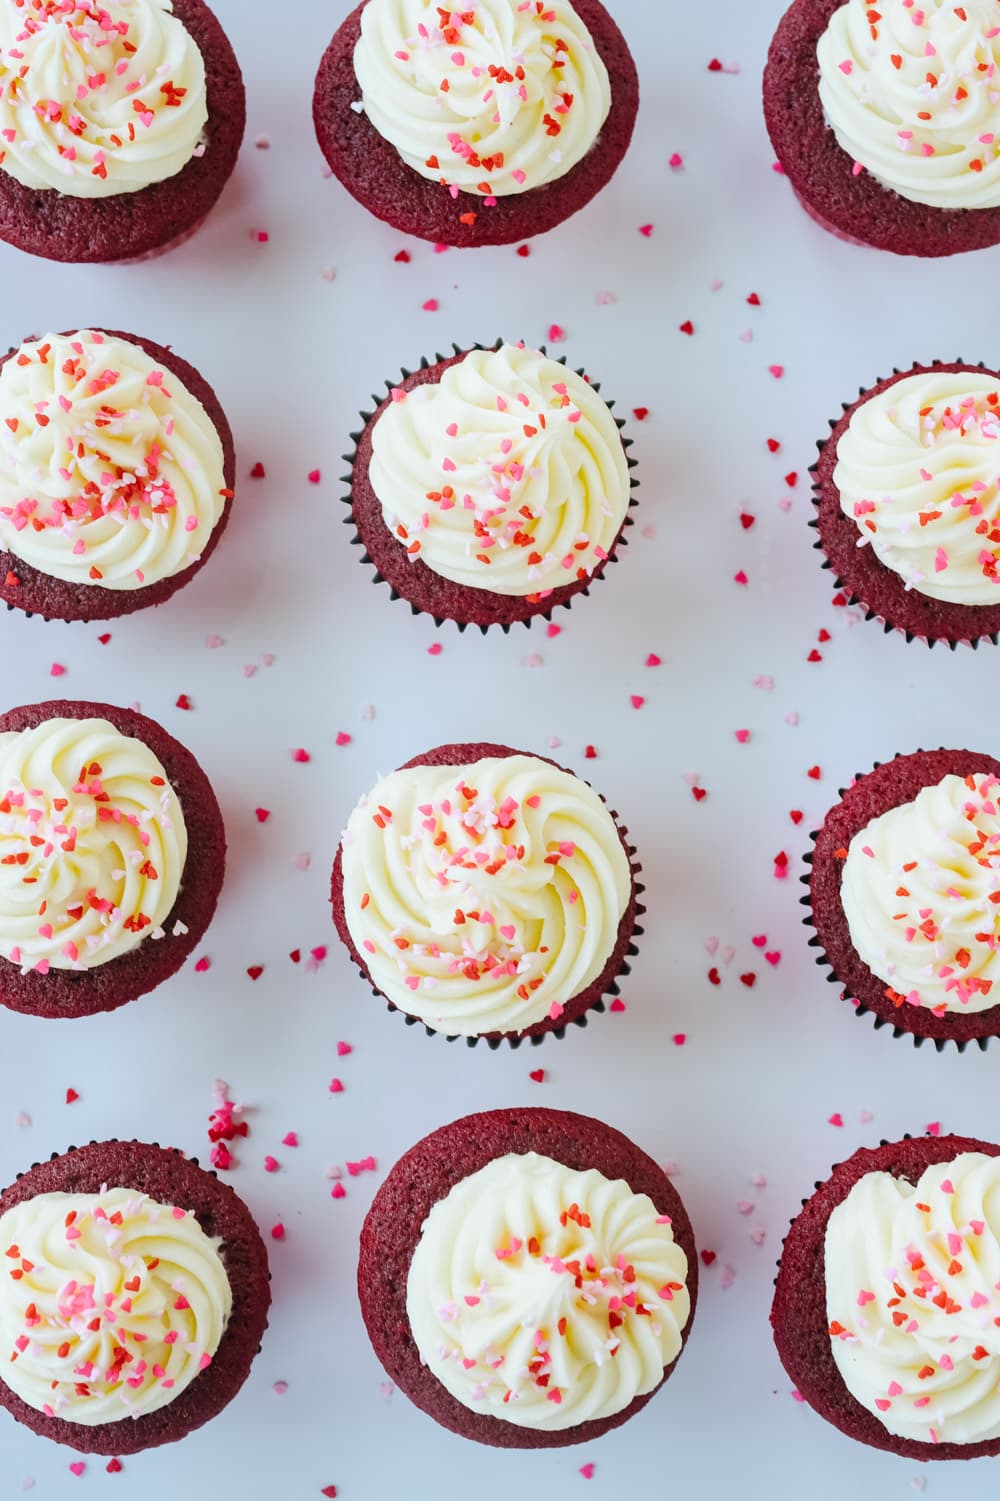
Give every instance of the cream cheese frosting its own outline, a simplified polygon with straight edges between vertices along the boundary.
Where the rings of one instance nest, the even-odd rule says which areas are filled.
[[[849,0],[833,13],[818,46],[820,100],[840,147],[884,186],[914,202],[950,210],[985,209],[1000,207],[1000,4],[995,0],[919,0],[880,0],[876,8],[864,0]]]
[[[851,840],[842,874],[841,899],[854,948],[875,975],[886,981],[895,1003],[926,1007],[936,1014],[979,1012],[997,1005],[1000,995],[991,993],[1000,975],[1000,842],[1000,781],[981,773],[967,778],[951,775],[921,790],[915,798],[875,818]]]
[[[160,1204],[127,1187],[107,1187],[97,1194],[49,1193],[26,1200],[0,1216],[0,1249],[6,1269],[0,1283],[0,1379],[30,1407],[56,1419],[88,1426],[147,1416],[172,1402],[209,1365],[217,1351],[231,1313],[232,1294],[218,1242],[208,1237],[190,1211]]]
[[[614,821],[596,793],[573,775],[535,757],[518,754],[455,767],[421,765],[397,771],[381,780],[352,814],[342,844],[343,900],[350,935],[376,987],[399,1009],[450,1035],[474,1036],[495,1032],[520,1032],[547,1018],[558,1020],[568,1002],[600,978],[614,950],[631,891],[631,869]]]
[[[584,158],[596,141],[610,109],[611,89],[607,71],[589,32],[569,0],[524,4],[517,0],[477,0],[461,9],[441,9],[434,0],[369,0],[361,16],[361,33],[354,52],[354,67],[368,121],[422,177],[489,200],[541,187],[565,175]]]
[[[373,427],[370,480],[387,525],[411,555],[454,583],[502,595],[537,598],[591,575],[607,559],[625,520],[630,494],[628,463],[611,409],[584,379],[558,362],[523,346],[504,345],[494,350],[474,349],[443,371],[439,382],[397,391]]]
[[[130,952],[150,936],[159,937],[177,898],[187,854],[187,832],[180,804],[157,757],[148,746],[101,719],[52,718],[27,731],[0,733],[0,957],[27,970],[90,970]]]
[[[157,364],[142,347],[123,338],[83,330],[28,341],[0,368],[0,546],[50,577],[111,590],[136,590],[175,576],[200,558],[232,492],[226,489],[221,438],[201,403],[172,371]]]
[[[207,115],[205,64],[196,42],[173,12],[172,0],[3,0],[0,4],[0,168],[29,190],[57,190],[62,196],[90,199],[133,193],[176,175],[202,147]]]
[[[407,1314],[421,1360],[454,1397],[470,1409],[525,1428],[554,1432],[612,1416],[658,1386],[666,1369],[678,1356],[691,1305],[686,1285],[688,1258],[675,1240],[668,1216],[660,1214],[650,1198],[592,1169],[581,1173],[537,1153],[506,1155],[460,1181],[430,1210],[412,1259],[407,1282]]]
[[[879,560],[923,596],[969,606],[1000,604],[1000,379],[984,371],[970,368],[955,372],[928,369],[902,379],[860,403],[838,443],[833,480],[840,493],[841,508],[859,527],[859,545],[870,544]]]
[[[929,1443],[970,1444],[1000,1438],[1000,1159],[979,1153],[964,1153],[947,1162],[928,1167],[915,1185],[881,1171],[865,1175],[830,1215],[825,1238],[826,1303],[834,1360],[847,1389],[892,1435]]]

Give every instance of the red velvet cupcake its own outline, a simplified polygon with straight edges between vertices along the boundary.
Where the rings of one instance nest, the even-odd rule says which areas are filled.
[[[0,1405],[36,1433],[88,1454],[131,1454],[177,1440],[219,1414],[243,1386],[266,1329],[270,1296],[267,1252],[251,1214],[232,1189],[176,1151],[136,1142],[107,1141],[76,1149],[33,1167],[0,1195],[0,1238],[9,1271],[0,1284]]]
[[[501,343],[487,350],[478,345],[406,373],[362,419],[365,426],[353,436],[348,521],[378,578],[417,612],[483,630],[530,622],[586,593],[625,544],[636,485],[622,424],[599,394],[600,386],[541,352]]]
[[[215,549],[228,522],[235,479],[235,457],[231,429],[213,389],[194,367],[164,347],[131,334],[83,330],[31,339],[0,360],[0,601],[29,613],[68,621],[109,619],[166,601],[194,577]]]
[[[910,1035],[917,1045],[930,1038],[940,1052],[951,1041],[961,1050],[972,1041],[983,1050],[1000,1029],[1000,975],[996,957],[1000,944],[1000,908],[995,900],[1000,841],[1000,760],[956,748],[899,756],[857,779],[825,819],[808,862],[807,924],[816,930],[810,944],[822,950],[816,962],[831,969],[830,977],[860,1014],[872,1013],[876,1028],[891,1025],[894,1036]]]
[[[157,255],[190,237],[214,205],[234,169],[245,126],[245,95],[239,65],[221,25],[203,0],[38,0],[31,7],[5,0],[0,9],[0,123],[4,149],[0,154],[0,238],[32,254],[67,262],[122,262]]]
[[[510,243],[549,230],[585,206],[609,182],[629,147],[638,106],[638,76],[627,43],[600,0],[552,0],[527,6],[516,0],[481,0],[468,10],[444,11],[430,0],[363,0],[339,28],[321,62],[315,85],[313,116],[319,145],[335,176],[364,207],[399,230],[433,242],[462,247]]]
[[[839,586],[885,626],[932,646],[940,640],[953,648],[988,638],[997,643],[1000,624],[1000,375],[982,365],[932,363],[897,372],[864,391],[832,426],[813,471],[818,543]]]
[[[858,1152],[841,1164],[804,1204],[784,1243],[770,1319],[779,1356],[798,1393],[824,1419],[855,1440],[912,1460],[964,1460],[1000,1454],[1000,1309],[996,1285],[1000,1264],[1000,1222],[997,1217],[1000,1145],[950,1135],[905,1140]]]
[[[903,255],[938,257],[988,247],[1000,242],[1000,107],[993,85],[993,72],[1000,60],[994,0],[970,0],[960,7],[936,2],[915,8],[910,0],[881,0],[876,9],[863,0],[794,0],[772,39],[764,79],[764,113],[774,151],[804,208],[823,227],[846,240]]]
[[[0,717],[0,1003],[13,1010],[48,1018],[77,1017],[117,1008],[152,990],[176,972],[201,940],[213,916],[224,878],[226,845],[221,813],[210,783],[193,756],[155,722],[138,713],[102,704],[55,701],[13,709]]]
[[[381,780],[352,813],[334,864],[331,897],[337,931],[365,979],[410,1024],[423,1023],[428,1033],[517,1047],[527,1038],[536,1045],[551,1033],[562,1039],[569,1024],[586,1026],[590,1012],[604,1010],[604,996],[618,994],[618,980],[629,973],[642,913],[640,871],[626,830],[587,784],[548,760],[493,744],[458,744],[435,748]]]
[[[637,1414],[672,1373],[690,1332],[697,1298],[698,1269],[694,1236],[680,1197],[658,1165],[620,1132],[589,1117],[545,1109],[509,1109],[468,1116],[427,1136],[397,1163],[376,1196],[362,1230],[358,1274],[360,1304],[372,1345],[391,1379],[418,1407],[450,1431],[493,1447],[541,1449],[592,1441]]]

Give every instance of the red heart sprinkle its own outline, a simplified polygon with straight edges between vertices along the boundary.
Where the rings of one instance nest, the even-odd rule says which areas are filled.
[[[753,972],[747,972],[740,975],[741,982],[748,988],[752,989],[756,982],[756,974]]]
[[[720,60],[716,58],[712,58],[707,66],[709,71],[716,72],[722,71],[722,64]]]
[[[65,1095],[65,1104],[71,1104],[78,1100],[80,1097],[77,1091],[73,1088],[67,1088]]]
[[[824,627],[819,631],[817,639],[821,644],[829,641],[832,639],[830,634]]]
[[[842,607],[846,606],[848,602],[847,597],[843,592],[838,592],[833,598],[832,605],[836,607]]]
[[[337,1487],[334,1485],[329,1485],[322,1488],[321,1494],[325,1497],[330,1498],[335,1498],[337,1495]],[[406,254],[404,251],[400,254]]]
[[[531,252],[529,244],[522,244],[517,249],[517,254],[522,257],[528,257]]]
[[[633,415],[637,421],[643,421],[647,419],[649,415],[649,408],[641,406],[633,409]]]
[[[719,986],[721,983],[721,977],[717,968],[713,967],[708,972],[708,979],[713,986]]]
[[[120,1461],[116,1458],[112,1458],[108,1463],[106,1467],[106,1472],[110,1474],[118,1473],[122,1471],[123,1467]]]
[[[815,765],[807,770],[808,777],[814,780],[820,780],[822,775],[821,768],[817,765]]]
[[[100,644],[105,645],[109,643],[112,638],[110,633],[103,633],[97,637]]]
[[[785,475],[785,483],[790,488],[795,488],[798,482],[799,477],[797,472],[793,471]]]
[[[767,441],[767,447],[772,454],[775,454],[780,451],[781,447],[780,441],[770,437]]]
[[[262,975],[264,966],[260,965],[254,965],[247,968],[247,973],[251,980],[256,981]]]
[[[759,295],[753,292],[746,298],[748,304],[752,306],[761,306],[761,301]]]
[[[822,655],[814,647],[807,656],[807,661],[812,662],[819,662],[823,660]]]
[[[545,1073],[544,1069],[538,1069],[530,1072],[529,1076],[535,1083],[542,1083],[545,1077]]]
[[[596,748],[592,745],[586,745],[584,753],[586,759],[595,759],[598,755]]]
[[[292,950],[289,955],[290,960],[294,963],[299,963],[301,959],[301,953],[300,949]]]
[[[264,823],[270,818],[270,810],[261,807],[255,808],[255,815],[259,823]]]
[[[803,820],[803,812],[800,810],[791,810],[789,815],[794,824],[798,825]]]
[[[717,1253],[711,1250],[704,1249],[700,1251],[700,1258],[705,1266],[711,1266],[717,1258]]]
[[[699,786],[695,786],[691,788],[692,794],[696,801],[700,802],[706,798],[708,794],[706,789]]]
[[[192,703],[189,697],[186,693],[182,693],[178,697],[174,706],[179,709],[187,711],[192,709]]]
[[[679,326],[679,331],[684,334],[690,336],[694,335],[695,329],[693,323],[689,320],[687,320]]]
[[[750,529],[755,523],[755,516],[749,513],[740,512],[740,521],[744,530]]]
[[[402,249],[395,254],[394,259],[397,263],[409,263],[411,260],[411,255],[406,249]]]
[[[250,477],[254,479],[262,479],[266,477],[264,465],[258,461],[253,466],[250,472]]]

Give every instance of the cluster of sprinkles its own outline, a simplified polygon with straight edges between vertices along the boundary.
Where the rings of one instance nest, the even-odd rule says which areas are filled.
[[[23,1325],[7,1358],[12,1364],[24,1356],[52,1364],[51,1396],[41,1410],[52,1419],[68,1407],[116,1394],[126,1408],[133,1408],[139,1397],[155,1387],[170,1392],[181,1374],[181,1352],[194,1358],[202,1371],[211,1364],[211,1355],[192,1338],[191,1306],[180,1277],[167,1289],[155,1274],[160,1264],[159,1257],[119,1251],[130,1220],[137,1216],[155,1222],[162,1213],[183,1221],[188,1212],[175,1206],[163,1209],[141,1197],[109,1213],[100,1205],[66,1212],[63,1237],[70,1255],[79,1250],[82,1260],[81,1274],[50,1290],[47,1286],[54,1270],[31,1260],[19,1243],[4,1247],[8,1277],[36,1295],[23,1307]],[[82,1268],[93,1261],[93,1251],[82,1245],[85,1233],[102,1243],[109,1260],[120,1265],[119,1290],[100,1292],[96,1278]],[[157,1353],[144,1349],[154,1344]]]
[[[487,122],[501,129],[508,126],[522,108],[535,105],[541,110],[540,128],[555,144],[575,103],[575,96],[565,87],[564,72],[570,55],[567,41],[546,31],[557,24],[556,11],[544,0],[518,0],[516,11],[535,23],[543,34],[540,46],[549,59],[547,87],[538,101],[531,99],[522,55],[484,65],[473,58],[465,48],[477,52],[483,40],[475,4],[461,9],[437,7],[438,26],[418,25],[416,38],[401,41],[393,56],[400,64],[409,65],[413,51],[446,53],[436,94],[447,98],[453,83],[469,78],[479,90],[484,110],[494,109]],[[449,160],[484,174],[474,187],[487,208],[497,205],[491,175],[506,170],[505,152],[497,149],[482,156],[477,149],[480,127],[474,126],[465,131],[449,131],[446,136],[451,158],[443,161],[434,153],[425,160],[427,170],[441,173],[440,182],[455,200],[462,189],[449,178]],[[510,177],[521,189],[532,186],[523,167],[510,168]],[[458,216],[461,223],[471,226],[477,220],[476,210],[465,210]]]
[[[77,82],[72,99],[38,97],[31,108],[55,143],[67,176],[85,173],[106,181],[108,159],[141,139],[162,113],[180,107],[188,91],[170,79],[135,71],[139,46],[129,38],[130,22],[113,17],[105,6],[92,0],[8,0],[15,8],[25,11],[23,27],[0,62],[0,103],[15,111],[32,92],[31,69],[25,49],[49,27],[62,27],[85,80]],[[89,117],[106,111],[108,98],[122,95],[131,98],[131,118],[116,131]],[[8,148],[18,140],[17,128],[10,125],[2,131],[1,167]],[[31,137],[23,143],[32,146]]]
[[[926,951],[928,976],[943,982],[950,1001],[966,1006],[976,995],[989,996],[994,981],[984,977],[983,971],[994,969],[1000,941],[1000,807],[997,800],[1000,779],[989,773],[964,778],[969,795],[961,807],[968,826],[968,842],[956,841],[952,862],[939,868],[945,884],[935,884],[944,903],[955,902],[966,920],[970,901],[969,876],[957,869],[960,850],[986,873],[987,890],[980,914],[983,926],[969,939],[965,920],[957,946],[949,931],[947,912],[928,907],[911,908],[904,905],[912,896],[905,880],[923,863],[915,859],[903,863],[895,894],[901,905],[891,919],[901,927],[906,942],[915,952]],[[904,994],[889,986],[884,993],[896,1007],[925,1005],[917,988]],[[936,1016],[944,1015],[949,1007],[943,1004],[929,1007]],[[871,846],[865,844],[859,852],[865,857],[875,859]],[[847,851],[842,848],[835,852],[838,858],[846,859]]]
[[[896,148],[903,154],[919,153],[924,159],[946,154],[952,163],[964,154],[968,159],[960,165],[963,173],[982,174],[1000,155],[1000,134],[987,129],[958,154],[951,140],[939,148],[932,138],[931,125],[943,115],[944,123],[960,123],[972,87],[985,84],[988,88],[991,107],[1000,104],[1000,87],[996,82],[995,38],[1000,37],[1000,24],[984,25],[978,5],[951,5],[950,12],[967,32],[966,52],[954,70],[942,65],[938,52],[928,35],[922,49],[888,54],[892,66],[914,89],[924,105],[915,111],[911,129],[904,119],[896,133]],[[915,30],[928,32],[944,8],[927,0],[901,0]],[[883,16],[876,6],[869,4],[865,9],[872,43],[880,41]],[[841,73],[850,78],[856,62],[848,57],[837,63]],[[860,162],[854,162],[853,175],[858,176],[865,170]]]
[[[501,921],[483,904],[485,877],[501,892],[504,873],[524,866],[529,854],[519,822],[525,815],[519,802],[509,795],[499,804],[461,778],[451,796],[418,805],[420,821],[413,834],[400,836],[404,850],[419,844],[437,885],[455,898],[450,944],[416,938],[404,928],[389,930],[385,952],[394,960],[410,991],[433,989],[436,980],[421,971],[419,961],[427,958],[442,963],[448,975],[461,975],[473,983],[515,980],[517,997],[526,1003],[545,982],[546,944],[535,949],[523,923]],[[576,855],[576,845],[569,841],[549,841],[543,861],[555,871]],[[380,831],[392,824],[393,811],[379,804],[369,816]],[[543,799],[536,793],[525,799],[524,810],[538,810]],[[571,906],[580,899],[576,886],[569,885],[564,898]],[[554,1000],[548,1012],[553,1021],[563,1014],[564,1005]],[[377,954],[376,942],[366,937],[361,946],[370,955]],[[361,896],[359,911],[363,913],[370,903],[370,892]]]
[[[962,512],[960,519],[968,522],[982,542],[976,559],[983,577],[1000,585],[1000,528],[995,513],[1000,476],[991,484],[975,478],[953,490],[946,503],[940,502],[941,477],[920,466],[919,479],[924,485],[932,487],[935,497],[917,509],[919,528],[927,533],[930,545],[934,545],[935,525],[939,532],[952,531],[956,512]],[[965,439],[984,444],[996,443],[1000,436],[1000,390],[991,390],[981,397],[970,395],[958,402],[923,406],[919,412],[921,445],[932,450],[939,444]],[[862,533],[861,543],[867,540],[864,534],[879,535],[880,508],[891,516],[895,506],[891,496],[882,501],[867,498],[854,502],[853,514]],[[934,568],[936,573],[945,572],[953,561],[946,545],[937,545],[935,551]],[[909,583],[923,582],[923,574],[910,576]]]
[[[152,840],[144,826],[155,816],[149,808],[137,812],[116,805],[102,780],[103,768],[97,760],[84,764],[65,797],[15,784],[2,792],[0,806],[0,867],[8,867],[10,877],[26,888],[39,886],[43,894],[37,908],[37,937],[53,947],[70,962],[59,967],[83,970],[87,957],[125,931],[137,935],[152,927],[152,920],[141,908],[150,883],[158,882],[160,873],[146,852]],[[46,894],[52,869],[59,870],[77,851],[78,840],[85,843],[88,834],[101,826],[126,824],[134,828],[141,848],[121,852],[124,860],[135,866],[139,877],[135,910],[127,911],[93,887],[73,893],[65,906],[51,905]],[[162,824],[169,827],[172,795],[165,779],[155,774],[148,781],[158,792]],[[32,965],[16,944],[8,955],[10,962],[48,974],[51,961],[43,956]],[[125,881],[125,870],[111,872],[116,881]]]
[[[461,1362],[471,1380],[470,1400],[479,1402],[502,1389],[501,1402],[508,1404],[539,1391],[552,1404],[560,1405],[567,1390],[554,1379],[557,1370],[578,1358],[574,1353],[590,1347],[590,1338],[582,1342],[574,1338],[574,1324],[604,1325],[603,1356],[596,1352],[591,1357],[598,1366],[617,1354],[630,1319],[649,1318],[655,1333],[659,1334],[658,1307],[640,1296],[636,1268],[622,1252],[602,1264],[590,1250],[564,1256],[546,1251],[546,1245],[564,1241],[569,1225],[576,1225],[580,1233],[591,1230],[591,1219],[575,1201],[559,1215],[558,1226],[542,1227],[525,1242],[513,1235],[493,1250],[496,1261],[516,1273],[533,1264],[544,1266],[561,1284],[557,1294],[566,1310],[552,1325],[532,1330],[533,1356],[518,1369],[507,1368],[507,1358],[501,1348],[488,1348],[474,1358],[467,1355],[460,1333],[463,1320],[474,1330],[477,1309],[491,1310],[494,1292],[485,1278],[459,1302],[449,1302],[437,1311],[456,1344],[443,1352],[446,1359]],[[659,1303],[670,1303],[685,1284],[670,1280],[655,1294]],[[657,1225],[670,1226],[670,1216],[657,1216]],[[559,1359],[558,1350],[564,1343],[567,1359]]]
[[[887,1291],[863,1287],[856,1289],[856,1327],[863,1332],[871,1327],[871,1315],[884,1309],[898,1335],[909,1336],[920,1343],[925,1357],[914,1373],[919,1384],[954,1372],[958,1363],[969,1360],[975,1370],[1000,1356],[1000,1284],[968,1290],[968,1282],[960,1283],[967,1270],[981,1267],[980,1244],[987,1227],[983,1219],[972,1219],[963,1228],[936,1229],[933,1223],[935,1208],[930,1202],[918,1201],[913,1206],[922,1216],[922,1250],[912,1242],[905,1247],[898,1264],[886,1272]],[[928,1413],[938,1393],[937,1389],[907,1391],[893,1376],[874,1405],[882,1415],[904,1405],[932,1418],[937,1425],[927,1427],[931,1443],[940,1442],[946,1412]],[[927,1324],[964,1313],[973,1316],[980,1335],[970,1339],[966,1322],[950,1336],[926,1329]],[[859,1335],[839,1319],[832,1319],[827,1327],[830,1338],[846,1345],[859,1343]],[[948,1210],[957,1190],[951,1178],[943,1177],[934,1191],[948,1201]],[[942,1346],[941,1354],[931,1354],[927,1346]]]
[[[422,546],[419,533],[438,525],[456,529],[445,520],[447,514],[457,509],[472,513],[472,534],[466,545],[466,555],[488,571],[503,553],[515,550],[526,556],[529,578],[538,581],[557,564],[564,570],[567,584],[585,579],[609,557],[607,550],[583,531],[574,538],[570,549],[557,559],[539,549],[536,533],[543,517],[545,488],[539,486],[544,502],[531,505],[526,498],[532,483],[545,475],[541,456],[548,441],[558,441],[568,423],[571,432],[583,415],[571,397],[565,380],[553,381],[549,397],[536,405],[526,391],[517,391],[511,399],[497,393],[496,411],[510,415],[510,433],[499,440],[498,451],[476,460],[483,472],[473,491],[458,487],[448,478],[467,466],[453,455],[462,436],[458,422],[451,421],[444,430],[442,471],[445,478],[440,487],[424,492],[429,505],[416,527],[396,522],[392,529],[412,560],[419,557]],[[390,396],[395,403],[427,398],[395,387]],[[553,588],[541,588],[526,597],[533,604],[551,595]],[[603,514],[611,515],[610,503],[605,496],[600,503]],[[484,435],[478,430],[472,435],[479,439]]]
[[[122,374],[104,364],[101,349],[105,337],[97,331],[69,342],[69,353],[51,373],[51,385],[61,387],[57,395],[34,402],[30,418],[4,415],[0,438],[14,467],[14,478],[23,485],[35,466],[29,450],[21,447],[56,420],[58,436],[54,470],[68,492],[42,501],[30,494],[0,509],[14,531],[61,532],[74,557],[85,558],[95,535],[88,536],[90,525],[108,520],[120,527],[169,528],[179,501],[162,468],[175,427],[172,416],[158,421],[159,435],[146,445],[141,461],[125,469],[106,450],[134,424],[135,411],[117,404],[114,393]],[[27,344],[12,358],[16,367],[50,366],[50,358],[60,358],[49,343]],[[165,371],[156,367],[146,375],[144,401],[169,403],[172,398]],[[94,584],[101,584],[105,574],[93,563],[87,575]],[[185,518],[185,530],[194,535],[200,522],[192,513]],[[96,532],[98,546],[107,545],[105,526]],[[198,560],[197,540],[192,536],[191,562]],[[142,569],[134,569],[139,584],[146,582]]]

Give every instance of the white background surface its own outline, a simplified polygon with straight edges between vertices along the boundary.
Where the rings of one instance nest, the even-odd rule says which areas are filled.
[[[0,677],[4,707],[57,695],[140,704],[198,753],[222,800],[232,849],[221,908],[201,950],[213,961],[113,1016],[61,1025],[0,1013],[0,1181],[67,1145],[115,1135],[157,1139],[206,1156],[212,1079],[221,1074],[251,1107],[250,1134],[231,1179],[267,1231],[280,1216],[289,1233],[273,1250],[272,1325],[247,1387],[221,1418],[176,1446],[127,1460],[122,1475],[69,1474],[71,1454],[0,1418],[0,1494],[63,1498],[105,1487],[155,1501],[180,1494],[310,1497],[335,1482],[344,1501],[471,1495],[482,1501],[536,1493],[554,1501],[654,1493],[873,1501],[918,1489],[958,1501],[997,1481],[995,1461],[922,1468],[854,1445],[791,1399],[766,1323],[775,1258],[787,1221],[818,1175],[856,1147],[928,1125],[998,1138],[997,1054],[918,1052],[850,1016],[813,962],[800,921],[798,877],[808,834],[848,777],[895,752],[944,743],[997,751],[996,651],[929,652],[836,609],[810,543],[807,469],[827,420],[858,387],[915,358],[995,359],[996,250],[951,262],[910,264],[838,243],[805,219],[773,166],[758,107],[760,71],[781,0],[615,0],[614,9],[640,63],[644,98],[633,150],[608,191],[521,260],[512,248],[438,255],[382,227],[325,177],[309,123],[312,74],[347,1],[299,0],[293,15],[262,0],[216,0],[248,78],[249,133],[237,174],[207,226],[183,249],[153,264],[121,269],[51,266],[0,247],[0,342],[87,323],[128,329],[174,345],[214,383],[237,433],[239,489],[226,541],[200,578],[162,610],[104,628],[4,617]],[[447,1434],[382,1385],[353,1294],[356,1236],[377,1181],[404,1149],[439,1124],[476,1109],[530,1103],[599,1114],[663,1161],[673,1161],[701,1246],[712,1249],[692,1340],[673,1380],[636,1420],[593,1446],[536,1454],[491,1452]],[[497,739],[544,752],[558,735],[558,756],[605,792],[637,836],[650,894],[647,933],[619,1014],[530,1052],[469,1051],[406,1028],[374,1001],[337,945],[327,905],[328,870],[347,811],[380,772],[443,740]],[[341,523],[341,460],[360,404],[397,367],[454,340],[543,339],[553,321],[566,329],[565,351],[629,410],[651,409],[635,435],[642,503],[623,562],[546,637],[545,627],[486,638],[435,627],[372,586]],[[371,1154],[380,1166],[331,1202],[325,1167]],[[318,974],[287,956],[330,945]],[[704,951],[709,937],[737,950],[729,965]],[[805,661],[822,627],[833,633],[818,664]],[[683,775],[698,772],[710,796],[696,804]],[[787,882],[771,876],[780,849],[793,861]],[[776,967],[750,941],[764,933]],[[707,72],[713,55],[740,73]]]

